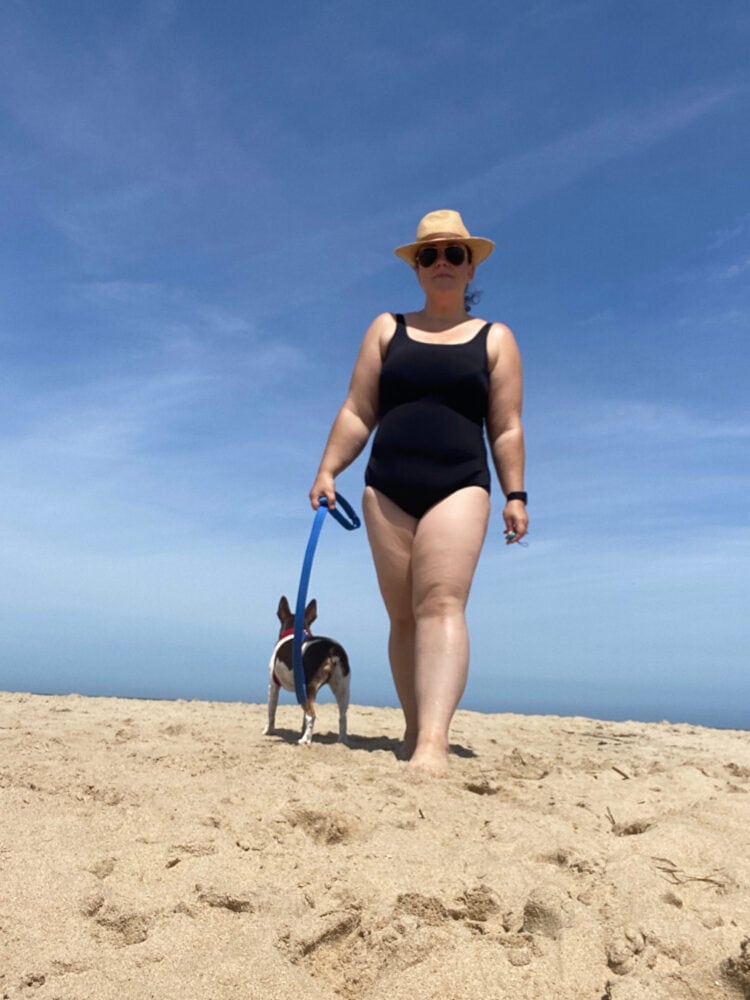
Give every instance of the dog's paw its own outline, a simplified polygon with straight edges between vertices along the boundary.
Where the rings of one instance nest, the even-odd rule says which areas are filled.
[[[267,723],[262,730],[262,735],[273,735],[274,731],[274,727]]]

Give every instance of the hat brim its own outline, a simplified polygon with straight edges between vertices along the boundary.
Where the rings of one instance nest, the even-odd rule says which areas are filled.
[[[394,250],[394,254],[412,267],[416,267],[416,255],[421,246],[430,245],[458,244],[470,247],[472,254],[472,263],[477,265],[487,259],[495,248],[495,243],[489,239],[478,237],[463,237],[457,235],[429,238],[401,246]]]

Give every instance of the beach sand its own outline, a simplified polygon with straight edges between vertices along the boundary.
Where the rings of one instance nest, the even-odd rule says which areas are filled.
[[[458,712],[452,731],[454,750],[447,779],[415,774],[394,756],[401,727],[397,710],[351,706],[349,748],[335,743],[336,705],[321,704],[316,742],[307,749],[296,745],[302,713],[293,702],[280,705],[277,736],[263,737],[264,705],[40,696],[0,693],[0,998],[50,1000],[330,1000],[355,997],[370,1000],[733,1000],[750,995],[750,734],[691,726]]]

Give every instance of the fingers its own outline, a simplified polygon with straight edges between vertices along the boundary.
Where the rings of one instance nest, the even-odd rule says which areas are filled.
[[[528,533],[527,530],[516,530],[513,528],[508,528],[505,532],[505,541],[507,545],[519,543],[525,536]]]
[[[514,544],[520,542],[528,532],[528,525],[529,521],[525,505],[522,501],[516,500],[508,502],[503,512],[503,518],[506,526],[505,535],[506,544]]]
[[[336,503],[335,488],[334,478],[329,475],[319,475],[316,479],[309,493],[309,498],[313,509],[317,510],[320,506],[320,498],[325,496],[329,510],[334,508]]]

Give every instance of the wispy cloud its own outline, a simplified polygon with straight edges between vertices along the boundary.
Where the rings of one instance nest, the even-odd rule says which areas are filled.
[[[651,105],[602,117],[553,141],[505,159],[445,193],[447,202],[457,204],[481,202],[484,207],[484,217],[494,221],[566,185],[612,161],[636,154],[664,140],[745,95],[745,89],[739,86],[727,86],[684,91]]]
[[[577,431],[589,437],[613,439],[617,437],[630,437],[648,440],[653,443],[666,441],[690,443],[750,440],[750,421],[741,419],[733,421],[719,420],[691,411],[684,407],[665,404],[661,402],[650,402],[609,399],[588,406],[576,407]]]
[[[630,536],[647,539],[655,554],[662,542],[693,535],[710,519],[714,530],[733,530],[748,524],[745,509],[736,499],[750,491],[750,423],[745,415],[715,416],[698,403],[693,407],[665,403],[661,400],[569,396],[541,399],[527,421],[530,454],[529,487],[541,509],[540,528],[551,537],[582,540],[595,550],[607,545],[607,538],[626,545]]]
[[[722,276],[728,279],[734,279],[750,272],[750,257],[746,257],[746,258],[727,267]]]
[[[595,12],[600,12],[607,4],[606,0],[567,0],[567,2],[557,2],[557,0],[535,0],[517,12],[517,17],[539,23],[548,24],[570,19],[582,17]]]
[[[723,228],[717,232],[709,245],[710,250],[720,249],[733,242],[750,234],[750,212],[742,215],[731,225]]]

